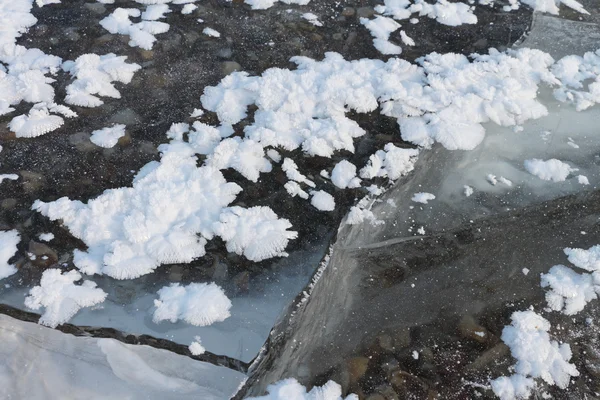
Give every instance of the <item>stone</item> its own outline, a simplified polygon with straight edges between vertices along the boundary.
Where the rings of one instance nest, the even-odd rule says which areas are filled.
[[[375,12],[375,10],[371,7],[361,7],[356,10],[356,14],[358,18],[370,18],[374,16]]]
[[[77,132],[77,133],[70,135],[68,139],[68,142],[75,147],[78,151],[83,152],[87,152],[94,151],[98,150],[98,146],[90,141],[91,134],[87,132]]]
[[[236,293],[247,293],[249,290],[249,279],[250,275],[248,271],[242,271],[233,278],[233,282]]]
[[[496,361],[506,356],[510,353],[510,350],[506,344],[501,342],[489,349],[484,352],[466,367],[467,370],[475,371],[479,371],[491,365]]]
[[[351,17],[355,15],[356,11],[353,7],[346,7],[342,10],[341,14],[342,16],[347,17]]]
[[[37,267],[46,268],[56,264],[58,260],[58,256],[56,252],[47,245],[43,243],[38,242],[31,240],[28,246],[28,257],[33,265]]]
[[[461,336],[464,338],[476,341],[482,344],[488,342],[489,338],[489,334],[487,329],[478,324],[473,317],[469,315],[464,315],[461,319],[458,325],[458,330]]]
[[[234,61],[224,61],[221,66],[222,74],[224,75],[228,75],[233,72],[242,70],[242,68],[240,64]]]
[[[104,15],[106,12],[106,8],[103,4],[95,2],[96,3],[85,3],[84,7],[93,13],[99,15]]]
[[[347,367],[349,379],[349,382],[351,386],[355,385],[364,375],[368,369],[369,359],[366,357],[355,357],[347,360]]]
[[[0,207],[5,210],[9,210],[14,208],[17,204],[17,199],[13,198],[5,198],[7,199],[3,199],[0,203]]]
[[[19,174],[21,175],[23,188],[27,193],[32,193],[37,191],[45,186],[45,180],[43,175],[39,173],[31,171],[20,171]]]

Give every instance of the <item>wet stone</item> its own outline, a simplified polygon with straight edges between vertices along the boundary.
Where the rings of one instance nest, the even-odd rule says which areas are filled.
[[[233,278],[233,282],[235,290],[237,294],[247,293],[249,290],[249,279],[250,275],[248,271],[242,271],[237,275]]]
[[[42,174],[36,172],[30,171],[20,171],[19,174],[21,175],[23,188],[27,193],[31,193],[35,192],[39,190],[45,186],[45,180]]]
[[[5,198],[7,199],[3,199],[0,203],[0,207],[5,210],[9,210],[14,208],[17,204],[17,199],[13,198]]]
[[[37,242],[33,240],[29,242],[28,249],[28,257],[30,261],[34,266],[39,267],[46,268],[57,263],[58,259],[58,256],[54,250],[47,245],[43,243]]]
[[[369,18],[375,15],[375,10],[371,7],[361,7],[356,10],[356,14],[358,18]]]
[[[481,343],[486,343],[489,339],[489,333],[486,328],[478,324],[472,316],[468,315],[463,316],[458,325],[458,329],[462,337],[471,340]]]
[[[239,63],[238,63],[234,61],[226,61],[222,63],[222,74],[224,75],[228,75],[233,72],[242,70],[242,68]]]
[[[93,13],[99,15],[104,15],[106,12],[106,8],[103,4],[99,3],[95,2],[97,3],[87,3],[83,6]]]
[[[351,17],[355,15],[356,11],[354,8],[350,7],[345,7],[342,11],[342,16],[347,17]]]
[[[68,140],[70,144],[74,146],[78,151],[85,152],[95,151],[99,148],[90,141],[91,134],[86,132],[80,132],[70,135]]]

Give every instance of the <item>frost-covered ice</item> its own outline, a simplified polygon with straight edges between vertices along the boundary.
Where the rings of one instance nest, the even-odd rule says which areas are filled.
[[[0,397],[4,399],[61,399],[67,395],[71,398],[99,399],[103,398],[141,400],[221,400],[230,398],[245,377],[242,373],[196,360],[164,350],[141,345],[127,345],[112,339],[100,339],[88,337],[78,337],[31,323],[20,321],[4,315],[0,315],[0,367],[3,383],[0,389]]]
[[[415,193],[411,199],[414,202],[425,204],[426,204],[430,201],[435,199],[437,197],[436,196],[430,193],[424,192],[418,192],[420,193]]]
[[[9,264],[9,260],[16,254],[17,250],[17,246],[20,241],[20,236],[17,230],[9,230],[7,231],[0,231],[0,279],[3,279],[17,272],[16,268],[13,264]]]
[[[294,378],[289,378],[268,386],[267,389],[268,394],[264,396],[250,398],[247,400],[358,400],[358,395],[352,394],[345,397],[342,396],[342,389],[340,385],[333,381],[329,381],[322,386],[316,386],[309,391]]]
[[[567,387],[572,377],[580,375],[574,365],[569,362],[572,355],[569,344],[562,344],[550,339],[548,332],[550,328],[550,323],[538,314],[532,311],[522,311],[513,313],[511,317],[512,324],[504,328],[501,339],[510,347],[512,356],[518,360],[514,367],[516,373],[519,377],[502,378],[492,381],[492,388],[495,394],[503,400],[528,397],[535,384],[532,378],[540,378],[550,385],[555,385],[563,389]]]
[[[119,139],[125,135],[125,125],[121,124],[116,124],[111,127],[106,127],[92,132],[90,139],[95,145],[105,148],[110,148],[114,147],[117,143]]]
[[[570,174],[578,170],[578,169],[572,167],[568,164],[562,161],[555,159],[544,160],[536,159],[531,159],[524,162],[525,170],[543,180],[557,182],[565,181]]]
[[[74,283],[82,279],[81,274],[76,271],[63,272],[58,269],[49,269],[43,272],[40,285],[33,287],[30,291],[29,295],[25,300],[25,304],[29,309],[38,310],[43,307],[45,309],[38,323],[52,327],[54,327],[69,321],[81,308],[93,306],[104,301],[107,295],[104,291],[96,287],[96,283],[86,280],[79,286]]]
[[[154,302],[156,309],[153,314],[153,321],[156,323],[165,320],[175,323],[180,319],[194,326],[206,326],[227,319],[230,315],[231,302],[220,287],[213,283],[208,284],[204,283],[192,283],[186,286],[182,286],[178,283],[174,283],[169,286],[165,286],[158,291],[159,299]]]

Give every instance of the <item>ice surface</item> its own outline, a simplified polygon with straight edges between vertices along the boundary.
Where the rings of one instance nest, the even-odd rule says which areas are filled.
[[[147,400],[188,399],[219,400],[229,399],[245,376],[224,367],[219,367],[166,351],[144,346],[123,344],[112,339],[99,339],[84,337],[77,337],[35,324],[20,321],[0,314],[0,397],[4,399],[34,399],[39,400],[64,398],[67,393],[70,398]]]

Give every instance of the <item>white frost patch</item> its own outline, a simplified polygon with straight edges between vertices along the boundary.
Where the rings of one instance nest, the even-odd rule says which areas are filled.
[[[258,143],[250,139],[242,139],[238,137],[229,138],[222,140],[219,144],[220,136],[215,128],[196,122],[195,127],[203,126],[205,128],[199,133],[206,135],[209,130],[213,130],[214,143],[218,143],[212,152],[207,158],[206,165],[220,169],[233,168],[245,177],[253,182],[257,182],[261,172],[270,172],[272,169],[272,165],[265,156],[264,148]]]
[[[15,255],[17,251],[17,246],[20,241],[20,236],[17,230],[11,230],[9,231],[0,231],[0,279],[3,279],[17,272],[16,266],[9,264],[9,259]]]
[[[93,306],[104,301],[107,295],[104,291],[96,287],[96,283],[90,281],[84,280],[80,286],[73,283],[82,279],[81,274],[74,270],[63,273],[58,269],[47,269],[42,275],[40,285],[35,287],[30,290],[29,295],[25,300],[25,306],[34,310],[44,307],[45,310],[40,319],[39,323],[53,328],[70,320],[81,308]]]
[[[300,198],[307,199],[309,198],[309,194],[301,188],[301,187],[297,182],[293,181],[289,181],[285,183],[284,187],[288,193],[291,197],[299,196]]]
[[[12,119],[8,126],[11,131],[15,133],[16,137],[26,137],[28,138],[37,137],[53,131],[61,127],[64,123],[63,118],[49,113],[52,111],[59,111],[56,109],[52,110],[52,107],[56,104],[51,104],[49,108],[45,103],[38,103],[32,107],[28,114],[18,116]],[[71,117],[77,114],[66,114]]]
[[[142,20],[155,21],[166,17],[165,14],[172,12],[167,4],[161,3],[163,4],[151,4],[147,6],[146,11],[142,12],[141,16]]]
[[[315,187],[315,183],[307,178],[307,177],[299,172],[296,164],[293,160],[289,158],[285,158],[282,164],[282,170],[285,172],[288,179],[295,181],[299,183],[303,183],[311,187]]]
[[[54,239],[54,234],[50,233],[42,233],[38,236],[41,241],[43,241],[48,242]]]
[[[333,184],[339,188],[343,189],[350,188],[355,188],[360,187],[361,181],[358,177],[356,177],[357,170],[355,165],[346,160],[343,160],[336,164],[332,171],[331,176],[331,180]]]
[[[556,15],[560,14],[559,13],[559,5],[563,4],[583,14],[590,14],[583,7],[580,3],[575,0],[519,0],[520,2],[529,6],[536,11],[540,12],[544,12]]]
[[[579,274],[572,269],[563,265],[556,265],[551,268],[547,274],[542,274],[541,281],[541,286],[544,288],[548,287],[549,289],[546,293],[546,298],[549,308],[556,311],[560,311],[567,315],[573,315],[583,310],[588,302],[597,298],[596,290],[598,282],[594,282],[592,274],[585,273]]]
[[[360,224],[366,221],[369,221],[373,224],[378,225],[384,221],[382,221],[377,219],[373,212],[365,208],[362,208],[358,206],[353,206],[348,213],[346,220],[346,224],[353,225]]]
[[[464,186],[464,193],[466,197],[470,197],[474,192],[474,190],[471,186],[465,185]]]
[[[401,29],[400,33],[401,39],[404,44],[408,46],[413,46],[415,45],[415,41],[407,35],[405,31]]]
[[[332,195],[322,190],[317,191],[311,191],[312,198],[311,199],[311,204],[317,209],[321,211],[333,211],[335,208],[335,201]]]
[[[203,33],[208,36],[218,38],[222,35],[219,32],[214,29],[207,27],[203,29]]]
[[[288,220],[279,218],[269,207],[257,206],[246,209],[236,206],[227,208],[221,213],[219,222],[213,224],[214,233],[226,241],[226,247],[228,251],[244,256],[250,260],[256,262],[275,257],[284,257],[288,255],[285,250],[290,240],[297,238],[297,232],[288,230],[292,226]]]
[[[99,97],[108,97],[120,99],[122,94],[115,88],[113,82],[120,82],[126,84],[130,83],[135,72],[142,67],[134,63],[129,64],[125,62],[127,57],[110,53],[102,56],[95,54],[85,54],[79,57],[74,61],[65,61],[61,67],[76,79],[66,87],[67,96],[65,98],[66,103],[78,106],[87,107],[97,107],[105,103]]]
[[[414,194],[411,199],[414,202],[423,203],[421,204],[426,204],[431,200],[435,200],[436,196],[430,193],[424,192],[420,192]]]
[[[192,12],[198,8],[195,4],[187,3],[189,4],[185,4],[182,8],[181,13],[185,15],[191,14]]]
[[[566,163],[556,159],[543,160],[537,159],[531,159],[524,162],[525,170],[543,180],[558,182],[565,181],[568,176],[573,172],[577,171],[577,169],[570,166]]]
[[[352,393],[346,397],[342,397],[342,390],[340,385],[333,381],[329,381],[321,387],[315,387],[308,392],[304,386],[300,384],[295,378],[289,378],[267,386],[267,395],[259,397],[252,397],[247,400],[358,400],[358,396]]]
[[[190,324],[196,326],[206,326],[227,319],[230,315],[231,302],[220,287],[213,283],[208,284],[204,283],[192,283],[186,286],[182,286],[178,283],[174,283],[169,286],[165,286],[158,291],[159,299],[154,301],[156,309],[153,314],[153,322],[158,323],[164,320],[174,323],[181,319]]]
[[[309,0],[245,0],[245,3],[251,6],[252,9],[256,10],[267,9],[271,7],[279,1],[283,3],[288,4],[306,5],[311,1]]]
[[[0,184],[5,180],[18,180],[19,176],[16,174],[0,174]]]
[[[102,128],[102,129],[93,131],[90,138],[91,142],[101,147],[106,148],[110,148],[114,147],[117,143],[119,139],[125,135],[125,125],[121,124],[115,124],[114,126]]]
[[[303,18],[313,25],[320,27],[323,26],[323,23],[318,20],[318,16],[312,13],[305,13],[302,15],[302,19]]]
[[[374,39],[373,40],[374,47],[381,53],[385,55],[399,55],[402,51],[401,47],[389,41],[390,35],[402,26],[391,18],[380,16],[376,16],[375,19],[370,20],[367,18],[360,18],[360,22],[369,30]]]
[[[414,169],[414,165],[420,152],[416,149],[410,149],[398,148],[391,143],[387,143],[383,150],[378,150],[375,154],[371,155],[367,164],[360,172],[360,176],[365,179],[371,179],[377,177],[387,177],[392,181],[396,180],[410,172]]]
[[[169,24],[157,21],[149,21],[145,20],[135,23],[130,20],[130,18],[137,18],[142,16],[140,10],[131,8],[122,8],[118,7],[111,14],[100,21],[100,25],[113,34],[129,35],[130,39],[129,44],[132,47],[139,47],[146,50],[151,50],[156,39],[154,35],[167,32],[170,28]]]
[[[533,311],[514,312],[511,317],[512,323],[504,328],[501,337],[511,350],[511,354],[518,361],[515,365],[515,375],[509,378],[503,377],[492,381],[492,388],[495,394],[503,400],[509,400],[528,397],[535,384],[531,378],[541,378],[550,385],[556,385],[563,389],[567,387],[572,377],[580,375],[574,365],[568,362],[572,355],[569,344],[560,344],[550,339],[548,332],[551,326],[548,321]]]
[[[192,354],[192,355],[197,356],[205,353],[206,349],[202,346],[201,342],[201,338],[198,336],[196,336],[194,341],[188,346],[188,348]]]
[[[578,183],[584,185],[588,185],[590,184],[588,178],[586,176],[582,175],[578,175],[577,177]]]

